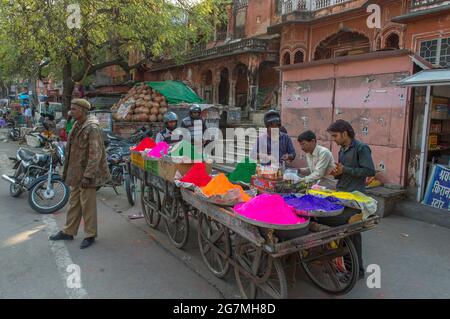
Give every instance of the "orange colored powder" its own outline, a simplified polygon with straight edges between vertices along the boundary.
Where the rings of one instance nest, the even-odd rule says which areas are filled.
[[[202,188],[201,189],[204,194],[209,197],[215,195],[223,195],[232,189],[236,189],[236,188],[240,190],[241,197],[244,202],[248,202],[252,198],[247,194],[246,194],[241,186],[233,184],[229,181],[225,174],[221,173],[211,180],[208,185]]]

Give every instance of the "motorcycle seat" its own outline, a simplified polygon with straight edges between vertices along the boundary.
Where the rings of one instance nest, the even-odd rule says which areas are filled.
[[[31,162],[35,154],[35,153],[32,152],[28,150],[24,149],[20,149],[18,152],[18,156],[25,162]]]

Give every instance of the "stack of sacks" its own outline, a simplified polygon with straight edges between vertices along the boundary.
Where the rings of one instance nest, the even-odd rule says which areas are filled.
[[[245,193],[242,187],[238,185],[232,184],[225,175],[226,174],[221,173],[212,179],[206,186],[201,188],[201,192],[207,197],[211,197],[217,195],[225,197],[229,192],[236,192],[237,189],[240,196],[240,201],[244,202],[248,202],[251,198],[247,193]]]
[[[245,203],[236,205],[234,209],[237,213],[249,219],[264,223],[279,225],[295,225],[307,223],[308,219],[297,216],[294,208],[286,204],[284,200],[280,195],[262,194]]]
[[[146,137],[136,146],[131,148],[132,151],[140,152],[144,151],[148,149],[151,149],[156,146],[156,144],[154,140],[150,138]]]
[[[192,184],[198,187],[205,187],[211,182],[212,178],[207,172],[205,163],[196,163],[180,181],[179,182]]]
[[[232,182],[243,182],[249,184],[251,181],[251,177],[256,174],[256,169],[257,165],[256,162],[252,161],[247,157],[242,162],[238,163],[234,171],[229,174],[228,175],[229,180]]]

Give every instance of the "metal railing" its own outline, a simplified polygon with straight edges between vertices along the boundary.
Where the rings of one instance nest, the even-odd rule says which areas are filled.
[[[212,56],[218,56],[227,54],[243,50],[260,51],[267,51],[267,41],[259,39],[244,39],[237,42],[231,43],[224,45],[204,50],[195,50],[187,55],[186,60],[190,61],[193,60],[206,58]]]
[[[285,0],[282,5],[282,14],[288,14],[294,11],[314,11],[330,7],[347,2],[354,1],[352,0]]]

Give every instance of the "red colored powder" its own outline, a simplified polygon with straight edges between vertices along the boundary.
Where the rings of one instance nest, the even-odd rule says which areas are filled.
[[[136,147],[131,149],[131,150],[136,151],[144,151],[147,149],[151,149],[156,146],[156,144],[154,140],[150,138],[147,137],[143,139]]]
[[[181,180],[181,182],[184,182],[193,184],[199,187],[203,187],[207,185],[212,179],[212,177],[208,175],[205,163],[196,163]]]

